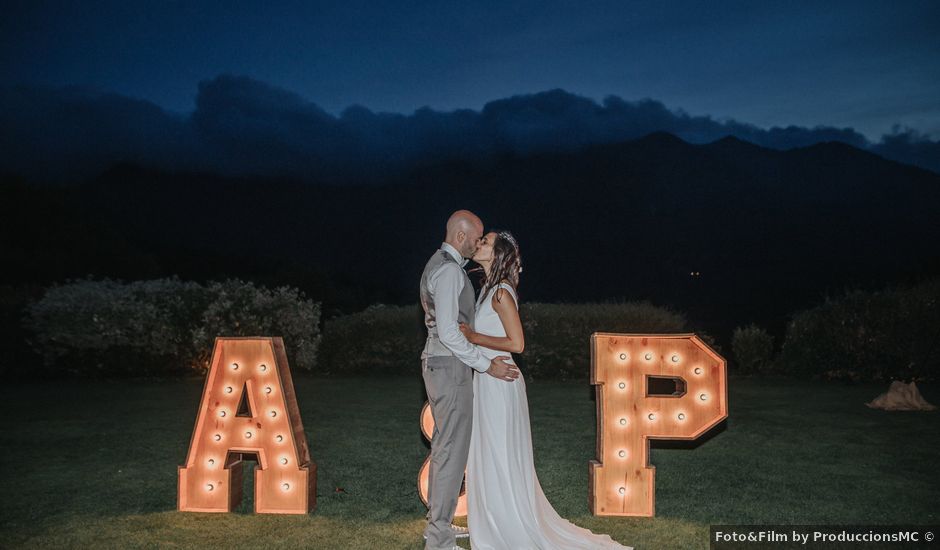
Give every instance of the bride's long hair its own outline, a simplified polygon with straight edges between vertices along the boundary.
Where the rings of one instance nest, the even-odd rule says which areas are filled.
[[[493,258],[489,275],[484,275],[481,291],[481,296],[485,295],[492,288],[496,286],[503,280],[507,280],[515,290],[519,287],[519,276],[522,270],[520,249],[517,240],[509,231],[499,230],[493,246]],[[499,302],[498,292],[496,298]]]

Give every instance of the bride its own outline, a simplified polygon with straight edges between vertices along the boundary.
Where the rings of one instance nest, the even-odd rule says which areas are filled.
[[[467,470],[468,519],[471,545],[474,550],[571,549],[632,549],[619,545],[607,535],[598,535],[572,524],[558,515],[544,495],[535,473],[525,382],[522,376],[510,383],[488,376],[473,376],[473,424]],[[473,259],[484,268],[485,277],[476,306],[473,329],[461,324],[461,329],[469,341],[477,346],[488,359],[508,352],[521,353],[524,346],[523,330],[518,311],[517,289],[521,270],[521,257],[516,239],[507,231],[486,233]]]

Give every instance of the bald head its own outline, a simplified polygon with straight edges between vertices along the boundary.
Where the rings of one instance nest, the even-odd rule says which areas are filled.
[[[445,241],[459,251],[466,258],[471,258],[477,249],[479,240],[483,234],[483,224],[479,217],[467,210],[458,210],[451,215],[447,221]]]

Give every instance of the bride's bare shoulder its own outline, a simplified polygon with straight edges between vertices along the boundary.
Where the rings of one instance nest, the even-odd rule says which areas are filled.
[[[502,286],[498,286],[493,297],[493,303],[494,307],[498,307],[497,304],[502,305],[515,305],[516,300],[515,293],[508,290]],[[514,289],[511,283],[507,280],[500,281],[500,285],[504,284]]]

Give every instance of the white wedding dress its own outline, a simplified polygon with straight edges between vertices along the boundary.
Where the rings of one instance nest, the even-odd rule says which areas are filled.
[[[522,376],[510,383],[485,374],[476,373],[473,380],[473,423],[467,470],[468,523],[472,550],[504,550],[633,549],[619,544],[606,535],[598,535],[572,524],[558,515],[543,493],[535,471],[525,382]],[[489,290],[477,303],[473,330],[481,334],[500,337],[506,337],[505,329],[491,303],[498,287]],[[480,351],[488,358],[510,354],[480,346]],[[501,284],[513,296],[517,296],[509,284]]]

